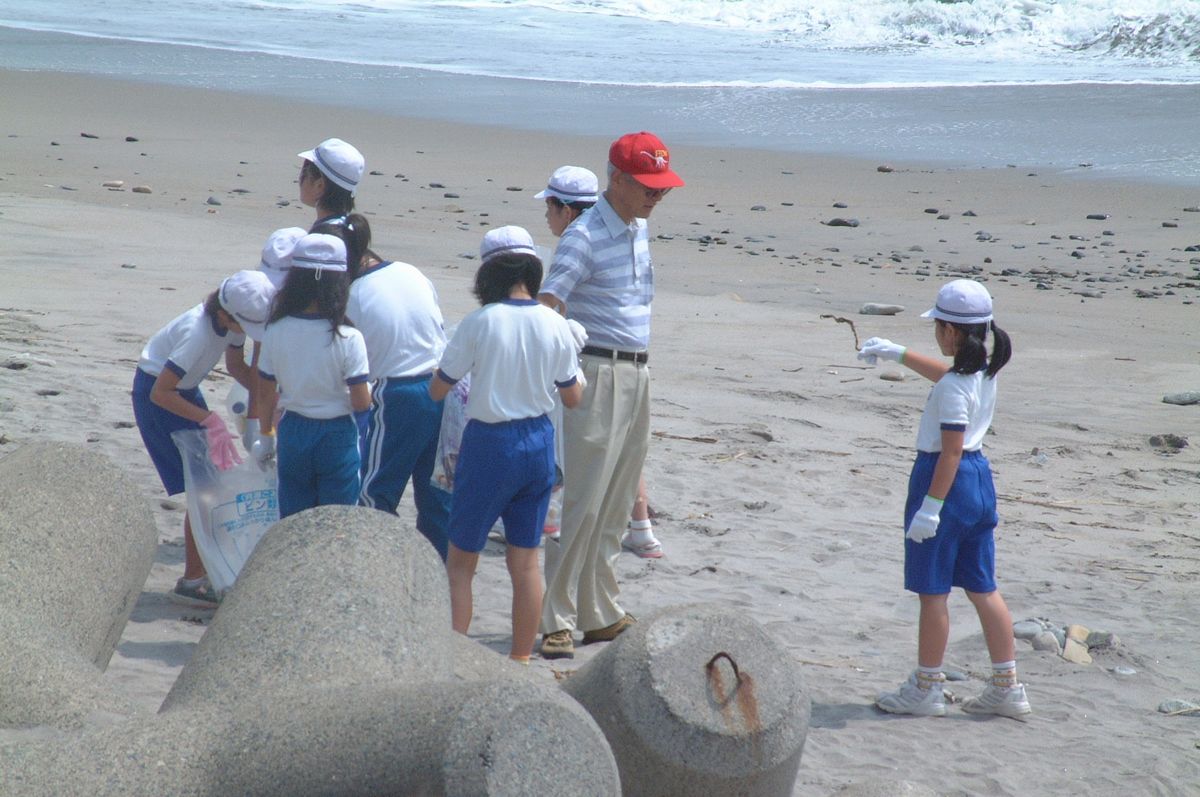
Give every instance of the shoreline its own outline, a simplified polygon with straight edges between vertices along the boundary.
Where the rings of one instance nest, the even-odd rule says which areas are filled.
[[[464,75],[410,68],[332,62],[256,53],[108,39],[0,27],[0,69],[126,80],[142,86],[172,86],[231,92],[268,101],[311,102],[400,118],[488,126],[556,135],[587,135],[596,130],[653,129],[672,131],[676,144],[921,164],[942,168],[967,164],[1035,169],[1095,178],[1200,188],[1200,144],[1191,133],[1200,125],[1200,85],[1160,84],[1074,84],[909,88],[815,88],[659,87],[582,84]]]
[[[1164,394],[1200,389],[1200,252],[1200,214],[1195,189],[1144,182],[1096,181],[1029,168],[991,168],[694,146],[660,130],[687,185],[663,201],[650,221],[656,277],[651,451],[645,468],[666,556],[652,563],[624,553],[617,564],[623,603],[636,616],[666,606],[713,601],[747,613],[802,663],[814,709],[794,795],[825,797],[854,782],[906,782],[951,793],[1185,794],[1200,778],[1194,718],[1157,712],[1167,699],[1197,700],[1192,634],[1200,473],[1196,407],[1164,404]],[[554,167],[569,162],[600,171],[614,129],[585,137],[364,113],[331,114],[326,106],[238,94],[59,74],[0,71],[0,92],[23,112],[0,122],[0,216],[7,230],[0,361],[21,364],[0,379],[0,457],[29,440],[65,440],[94,447],[126,469],[142,488],[160,533],[155,564],[102,683],[152,715],[189,658],[208,621],[166,599],[182,568],[181,497],[166,498],[132,423],[128,386],[147,337],[237,269],[254,267],[270,230],[312,220],[296,198],[297,153],[334,134],[361,147],[369,169],[358,198],[382,255],[414,263],[435,283],[448,325],[476,306],[469,289],[481,235],[491,226],[522,224],[543,246],[551,241],[536,194]],[[1035,710],[1028,723],[969,717],[954,707],[943,721],[890,717],[872,708],[875,693],[894,688],[914,664],[917,600],[901,588],[900,514],[925,385],[911,374],[892,382],[855,360],[850,330],[822,315],[849,316],[861,338],[877,334],[928,352],[935,346],[928,322],[919,318],[941,282],[959,275],[985,280],[1014,345],[986,449],[995,471],[1003,526],[997,532],[998,579],[1016,620],[1037,617],[1116,633],[1122,642],[1081,665],[1018,641],[1018,667]],[[510,597],[501,548],[488,544],[477,578],[472,639],[502,654],[508,649]],[[968,600],[955,592],[947,665],[965,674],[955,693],[976,695],[989,665]],[[534,676],[561,679],[597,652],[581,646],[574,663],[533,661]],[[70,736],[70,731],[0,728],[0,746]],[[222,407],[230,382],[218,372],[203,386],[211,406]],[[903,304],[897,316],[858,315],[865,301]],[[1169,433],[1194,439],[1174,450],[1150,442]],[[859,227],[829,226],[832,217],[856,218]],[[404,500],[400,518],[412,523],[412,501]]]

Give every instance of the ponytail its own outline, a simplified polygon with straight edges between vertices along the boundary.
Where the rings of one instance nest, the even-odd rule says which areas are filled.
[[[989,378],[994,377],[1009,360],[1011,356],[1011,341],[1008,335],[992,321],[975,324],[963,324],[941,321],[957,329],[961,334],[960,344],[956,352],[951,372],[966,375],[984,371]],[[984,342],[990,329],[993,339],[993,349],[990,358]]]

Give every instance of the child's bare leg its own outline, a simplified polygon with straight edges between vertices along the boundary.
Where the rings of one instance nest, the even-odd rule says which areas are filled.
[[[519,660],[528,660],[533,650],[540,620],[543,595],[542,577],[538,563],[538,552],[536,548],[525,548],[509,545],[506,549],[506,562],[513,587],[512,610],[512,638],[510,657]]]
[[[967,591],[966,594],[974,606],[978,614],[991,660],[993,663],[1015,661],[1015,644],[1013,634],[1011,613],[999,592],[977,593]]]
[[[941,668],[949,636],[949,616],[947,602],[948,594],[921,594],[918,637],[918,662],[921,667],[930,668]]]
[[[649,502],[646,482],[643,474],[639,479],[637,493],[631,514],[631,520],[636,521],[645,521],[649,520]]]
[[[453,631],[466,635],[468,632],[473,613],[472,582],[480,554],[464,551],[450,542],[448,549],[448,554],[446,566],[449,579]]]
[[[205,577],[206,571],[197,549],[192,532],[189,515],[185,512],[183,528],[185,548],[185,568],[183,576],[184,580],[193,581]]]

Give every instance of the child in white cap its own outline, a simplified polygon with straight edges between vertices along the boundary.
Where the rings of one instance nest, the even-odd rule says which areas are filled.
[[[370,407],[367,352],[361,333],[344,322],[348,286],[346,245],[340,237],[326,234],[308,234],[297,243],[292,255],[292,266],[272,308],[259,359],[259,394],[261,436],[253,451],[260,464],[272,456],[277,456],[280,518],[315,506],[332,504],[355,505],[358,500],[360,463],[357,426],[352,414]],[[276,439],[273,424],[277,403],[283,410]]]
[[[598,177],[591,171],[582,167],[568,165],[557,168],[549,179],[546,189],[536,194],[535,198],[544,199],[546,206],[545,217],[549,228],[556,237],[561,237],[567,228],[598,201],[599,195]],[[657,559],[663,556],[662,544],[654,535],[646,481],[643,474],[639,479],[636,496],[627,531],[621,539],[621,546],[642,558]],[[555,490],[555,498],[561,507],[561,487]],[[586,331],[581,336],[586,343]],[[555,526],[554,537],[558,530]]]
[[[918,668],[898,690],[880,695],[875,705],[889,713],[931,716],[945,715],[943,660],[949,636],[948,594],[954,586],[962,587],[977,611],[992,662],[993,676],[981,696],[967,700],[962,707],[969,713],[1019,717],[1032,711],[1023,686],[1017,679],[1011,615],[996,585],[994,530],[998,522],[995,490],[988,460],[982,452],[983,440],[992,422],[996,397],[996,375],[1011,357],[1011,339],[993,321],[993,300],[983,284],[962,278],[941,287],[935,306],[922,316],[935,319],[935,338],[942,354],[953,358],[952,365],[880,338],[869,338],[858,355],[872,365],[880,358],[896,361],[934,382],[917,433],[917,457],[911,472],[905,512],[905,588],[919,594]],[[993,342],[990,356],[985,343],[990,333]]]
[[[338,233],[347,241],[350,280],[347,319],[362,333],[368,352],[372,401],[370,410],[359,423],[363,463],[360,504],[395,514],[411,479],[417,513],[416,527],[433,545],[444,561],[447,554],[446,530],[451,503],[450,494],[432,484],[444,403],[430,398],[428,384],[447,344],[443,318],[434,284],[411,264],[383,259],[371,249],[371,231],[367,218],[353,213],[337,225],[319,225],[313,230]],[[363,253],[356,262],[354,252]]]
[[[547,416],[554,406],[553,392],[556,388],[565,406],[576,407],[582,395],[575,342],[564,318],[535,301],[542,280],[542,266],[527,230],[511,226],[490,230],[483,240],[474,291],[482,307],[463,319],[447,347],[429,389],[434,400],[442,400],[457,381],[471,373],[471,388],[466,407],[467,422],[455,471],[453,499],[450,512],[448,567],[453,629],[466,635],[473,613],[471,582],[490,527],[502,517],[507,537],[506,559],[513,586],[513,628],[510,658],[527,663],[532,652],[541,609],[542,582],[537,553],[555,474],[553,428]]]
[[[348,216],[354,209],[354,198],[365,171],[365,160],[362,154],[352,145],[338,138],[329,138],[310,150],[297,154],[303,161],[299,177],[300,199],[303,204],[315,208],[317,216],[316,224],[329,219]]]
[[[241,462],[232,436],[221,417],[208,409],[199,384],[224,355],[227,372],[245,387],[250,385],[250,367],[245,363],[243,349],[246,336],[261,338],[275,289],[265,274],[255,271],[240,271],[226,279],[205,301],[173,319],[149,340],[139,359],[132,390],[134,416],[143,440],[164,487],[170,496],[185,491],[182,457],[170,435],[176,430],[204,428],[211,461],[224,471]],[[185,569],[172,594],[173,600],[198,607],[216,607],[218,598],[210,586],[192,536],[190,518],[184,514]]]

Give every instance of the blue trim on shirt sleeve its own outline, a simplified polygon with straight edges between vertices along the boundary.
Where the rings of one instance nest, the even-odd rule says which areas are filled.
[[[572,376],[569,380],[565,382],[561,382],[555,381],[555,386],[561,389],[570,387],[578,383],[578,379],[577,376]]]
[[[363,383],[368,381],[368,374],[363,374],[355,376],[346,379],[346,385],[354,385]]]
[[[967,428],[967,424],[945,423],[941,423],[940,428],[941,430],[946,431],[965,432]]]
[[[181,379],[186,375],[187,371],[173,361],[168,359],[164,366],[164,368],[169,370]]]
[[[436,371],[436,376],[443,381],[451,385],[455,385],[459,380],[451,377],[446,374],[442,369],[438,368]]]

